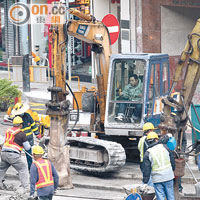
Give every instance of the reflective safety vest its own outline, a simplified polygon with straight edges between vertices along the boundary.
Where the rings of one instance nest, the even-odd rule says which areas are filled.
[[[150,148],[147,150],[150,154],[153,160],[152,171],[152,172],[161,171],[171,167],[170,159],[169,154],[167,150],[162,144],[157,144],[159,145],[156,145],[151,148]]]
[[[49,186],[54,185],[54,182],[52,174],[52,169],[50,161],[46,160],[48,159],[42,159],[42,158],[35,161],[34,162],[34,163],[36,166],[38,170],[39,179],[37,183],[36,184],[36,189],[41,188]]]
[[[140,162],[143,162],[144,152],[144,145],[146,138],[146,136],[142,136],[144,137],[140,138],[138,145],[138,149],[140,153]]]
[[[9,128],[6,132],[5,139],[4,147],[6,147],[10,149],[14,149],[19,151],[21,152],[23,148],[23,146],[20,146],[14,142],[15,137],[20,131],[21,133],[21,129],[20,129],[17,127],[11,127],[13,128]]]

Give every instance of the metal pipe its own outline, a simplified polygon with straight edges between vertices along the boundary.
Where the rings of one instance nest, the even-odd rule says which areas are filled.
[[[23,148],[23,152],[24,152],[30,157],[33,159],[33,156],[30,154],[24,149]]]
[[[190,172],[194,179],[197,184],[198,182],[198,181],[195,176],[187,162],[185,162]]]

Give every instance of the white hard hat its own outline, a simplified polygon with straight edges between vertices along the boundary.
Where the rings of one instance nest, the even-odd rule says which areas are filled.
[[[1,135],[0,136],[0,145],[4,145],[3,144],[5,140],[5,137]]]
[[[27,104],[20,103],[16,103],[11,112],[11,114],[15,116],[18,115],[22,114],[28,110],[29,109],[29,105]]]

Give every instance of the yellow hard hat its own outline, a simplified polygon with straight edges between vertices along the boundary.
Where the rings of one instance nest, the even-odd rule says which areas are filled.
[[[23,121],[21,117],[18,116],[14,118],[13,121],[13,125],[19,124],[23,123]]]
[[[157,133],[153,132],[150,132],[147,136],[147,140],[156,139],[158,139],[158,137]]]
[[[153,124],[150,122],[148,122],[144,124],[143,127],[143,131],[154,130],[155,129]]]
[[[33,154],[44,154],[44,151],[42,147],[40,146],[33,146],[32,151]]]

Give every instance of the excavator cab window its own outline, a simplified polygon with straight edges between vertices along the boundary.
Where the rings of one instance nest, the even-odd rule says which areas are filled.
[[[162,108],[163,104],[161,103],[161,99],[166,95],[169,93],[169,64],[168,60],[164,61],[160,60],[156,61],[154,61],[150,63],[149,72],[148,74],[147,89],[146,99],[145,110],[146,117],[145,121],[150,121],[154,123],[155,125],[160,123],[160,115],[162,111]]]
[[[124,123],[129,123],[131,122],[140,123],[141,119],[142,112],[143,96],[143,83],[146,61],[142,60],[128,59],[116,59],[114,62],[113,75],[111,81],[112,88],[111,91],[111,97],[109,105],[109,109],[108,113],[110,121],[112,122],[116,121]]]
[[[168,66],[169,64],[165,62],[164,64],[163,62],[163,69],[162,67],[163,73],[162,74],[163,86],[162,91],[163,89],[162,93],[165,94],[168,92],[169,88],[169,78],[168,80],[169,72],[169,67]]]

